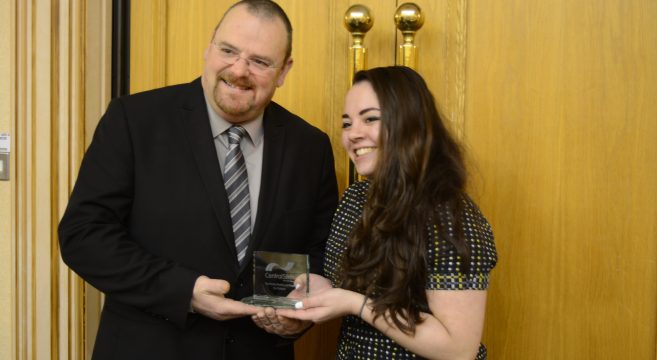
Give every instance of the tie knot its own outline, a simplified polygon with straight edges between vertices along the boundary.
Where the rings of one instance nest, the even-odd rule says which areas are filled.
[[[246,134],[246,130],[243,127],[239,126],[232,126],[228,131],[228,136],[229,144],[239,144],[242,137]]]

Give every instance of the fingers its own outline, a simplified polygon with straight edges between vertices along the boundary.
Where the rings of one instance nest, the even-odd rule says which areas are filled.
[[[295,285],[295,291],[297,291],[300,293],[305,293],[306,288],[307,284],[307,278],[306,274],[302,274],[298,276],[297,276],[294,281]]]
[[[300,310],[312,308],[318,306],[320,303],[317,296],[313,297],[309,297],[303,299],[303,300],[298,302],[294,305],[296,310]]]
[[[212,279],[206,276],[200,276],[196,281],[193,290],[193,295],[204,294],[225,295],[230,289],[230,285],[227,281],[220,279]]]
[[[306,298],[303,302],[298,302],[294,309],[277,309],[276,313],[280,317],[288,320],[293,319],[307,321],[312,321],[316,320],[314,317],[315,313],[315,309],[313,309],[312,305],[314,302],[314,300],[310,298]]]
[[[326,278],[317,274],[312,274],[311,272],[309,282],[310,291],[315,294],[331,288],[332,288],[332,283]]]
[[[230,299],[224,299],[222,309],[222,313],[228,316],[237,317],[253,315],[257,314],[261,308],[238,301]]]
[[[245,316],[249,316],[257,314],[260,308],[240,302],[235,300],[222,297],[210,296],[203,297],[204,302],[200,312],[209,317],[216,320],[223,321]]]
[[[206,291],[211,294],[220,295],[224,295],[230,291],[230,285],[227,281],[219,279],[208,279],[208,280],[206,284]]]
[[[196,281],[194,287],[191,302],[192,309],[196,312],[204,315],[210,318],[221,321],[256,314],[260,308],[227,298],[224,296],[230,289],[230,285],[227,281],[220,279],[212,279],[205,276],[200,276]]]
[[[299,314],[302,312],[292,309],[278,309],[276,313],[282,317],[284,317],[290,319],[299,319]]]
[[[306,297],[310,294],[318,294],[326,290],[333,288],[332,283],[326,278],[317,274],[312,273],[307,276],[304,274],[297,276],[294,281],[295,285],[295,290],[294,290],[288,294],[288,298],[301,299]]]
[[[256,315],[252,316],[252,319],[257,326],[270,333],[285,336],[289,336],[298,334],[313,324],[311,321],[303,322],[296,319],[284,317],[280,315],[280,312],[286,309],[276,309],[269,307],[260,310]]]
[[[322,319],[318,316],[318,309],[303,309],[299,310],[285,309],[279,309],[278,314],[282,317],[288,319],[293,319],[306,322],[321,322]]]
[[[281,325],[276,316],[276,311],[271,307],[267,307],[265,308],[261,308],[256,314],[252,316],[252,319],[257,326],[261,328],[270,333],[275,333],[278,331],[280,331]]]

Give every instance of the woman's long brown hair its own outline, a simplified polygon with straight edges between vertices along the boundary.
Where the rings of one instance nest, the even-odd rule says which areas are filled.
[[[465,244],[461,217],[466,179],[466,173],[460,147],[446,128],[437,110],[433,96],[421,76],[410,68],[395,66],[360,71],[355,75],[353,83],[366,81],[371,84],[377,96],[381,110],[380,136],[376,169],[370,178],[371,184],[362,217],[351,234],[342,264],[342,287],[362,293],[372,299],[371,305],[376,318],[381,316],[406,333],[413,334],[417,324],[422,322],[420,311],[429,312],[426,295],[427,269],[427,247],[432,227],[439,222],[438,204],[454,227],[453,236],[445,229],[439,229],[440,235],[453,244],[461,258],[462,270],[468,271],[469,252]]]

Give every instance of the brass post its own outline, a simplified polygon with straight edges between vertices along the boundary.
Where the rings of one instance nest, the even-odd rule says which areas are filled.
[[[349,49],[349,70],[348,79],[350,85],[354,75],[358,71],[366,68],[367,64],[367,49],[363,46],[363,41],[366,33],[370,30],[373,25],[374,20],[368,8],[364,5],[356,4],[350,7],[345,13],[344,18],[344,27],[351,33],[352,43]]]
[[[403,42],[398,49],[398,55],[396,61],[397,65],[403,65],[415,69],[417,64],[417,48],[414,42],[414,38],[416,31],[420,29],[424,23],[424,17],[419,6],[413,3],[404,3],[399,6],[395,14],[394,19],[397,28],[401,31],[403,38]]]
[[[351,33],[352,43],[349,48],[349,53],[348,64],[349,68],[348,75],[348,84],[351,85],[355,73],[361,70],[366,69],[367,65],[367,50],[363,43],[365,35],[373,26],[374,19],[367,7],[359,4],[355,4],[348,8],[344,16],[344,27]],[[351,184],[362,179],[356,172],[353,164],[347,155],[348,170],[347,175],[347,183]]]

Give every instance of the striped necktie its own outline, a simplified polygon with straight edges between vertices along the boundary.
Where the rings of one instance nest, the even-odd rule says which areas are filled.
[[[225,160],[224,173],[224,183],[229,202],[233,230],[238,261],[242,264],[245,257],[251,232],[251,220],[250,201],[247,172],[243,155],[241,150],[240,143],[241,138],[246,134],[246,130],[240,126],[233,126],[227,131],[229,142],[229,149]]]

